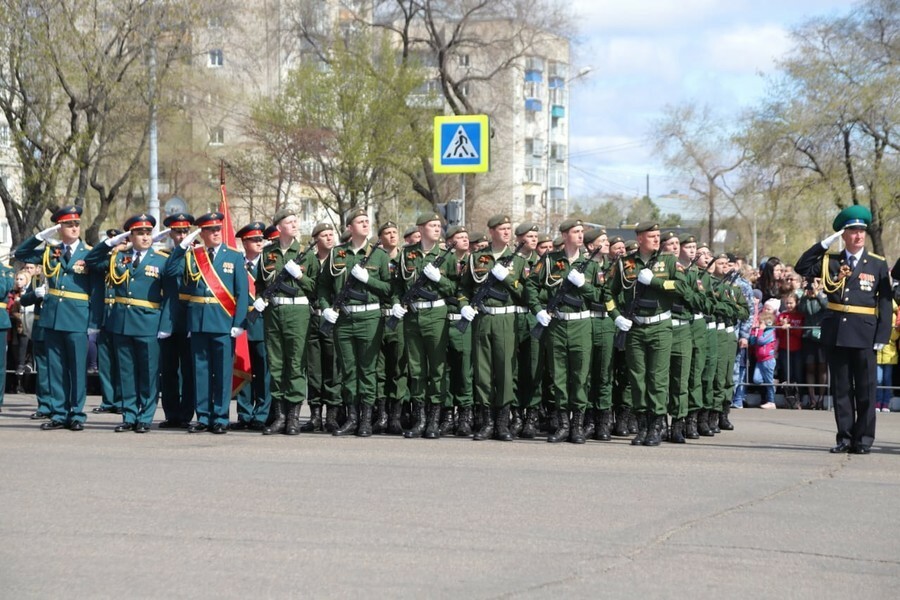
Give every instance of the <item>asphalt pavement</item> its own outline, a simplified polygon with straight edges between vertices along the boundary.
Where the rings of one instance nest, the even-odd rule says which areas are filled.
[[[747,409],[732,412],[736,430],[683,445],[632,448],[626,439],[577,445],[534,441],[408,440],[397,437],[337,438],[323,434],[265,436],[244,431],[220,435],[156,429],[147,434],[113,433],[117,415],[90,415],[84,432],[42,431],[27,416],[35,409],[31,397],[8,395],[0,416],[0,456],[4,462],[0,503],[0,598],[624,598],[896,598],[900,585],[900,519],[895,512],[900,500],[900,413],[879,413],[876,443],[870,456],[830,455],[835,426],[831,412]],[[100,401],[90,396],[88,409]]]

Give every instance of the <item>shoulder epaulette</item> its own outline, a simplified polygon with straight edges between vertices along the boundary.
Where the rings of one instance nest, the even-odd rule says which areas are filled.
[[[161,250],[157,250],[156,253],[167,258],[170,256],[169,252],[167,251]]]
[[[86,243],[84,244],[87,250],[91,250],[94,248],[89,244]]]
[[[870,251],[869,256],[881,260],[886,260],[884,257],[874,253],[872,253]]]

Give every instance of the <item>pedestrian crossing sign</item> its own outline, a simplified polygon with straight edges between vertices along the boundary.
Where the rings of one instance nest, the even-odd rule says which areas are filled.
[[[489,124],[487,115],[465,115],[461,116],[439,116],[434,118],[434,152],[433,167],[435,173],[483,173],[489,171]]]

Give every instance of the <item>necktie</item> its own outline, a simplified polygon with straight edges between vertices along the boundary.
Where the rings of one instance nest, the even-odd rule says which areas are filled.
[[[214,260],[215,256],[215,249],[212,247],[208,247],[207,249],[208,254],[211,264]]]
[[[249,274],[253,272],[253,263],[250,261],[246,261],[245,267]]]
[[[857,260],[855,256],[853,255],[849,255],[848,258],[848,264],[851,270],[855,270],[855,268]]]
[[[64,245],[64,252],[63,257],[66,262],[70,261],[71,255],[71,247],[67,245]]]
[[[133,262],[133,270],[137,270],[140,264],[141,257],[141,253],[136,251],[135,256]]]

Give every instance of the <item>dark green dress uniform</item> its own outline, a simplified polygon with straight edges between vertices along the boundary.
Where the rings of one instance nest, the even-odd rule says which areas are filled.
[[[516,370],[514,382],[515,390],[515,406],[511,430],[514,435],[519,435],[524,429],[526,439],[533,438],[537,423],[537,410],[529,411],[529,409],[535,409],[540,405],[543,392],[544,356],[542,349],[543,342],[533,337],[530,333],[536,324],[535,316],[526,306],[518,307],[516,315]],[[526,281],[540,259],[535,250],[528,256],[520,254],[525,262],[524,274]],[[532,413],[535,414],[525,430],[527,416]],[[517,234],[522,229],[522,224],[517,229]]]
[[[738,322],[749,317],[749,309],[744,295],[740,287],[732,282],[727,282],[720,291],[726,310],[724,317],[724,328],[717,328],[719,340],[718,347],[718,359],[716,383],[714,390],[713,410],[716,414],[709,419],[712,425],[714,417],[717,430],[720,416],[730,406],[735,388],[733,376],[733,368],[738,346],[738,335],[737,328]]]
[[[681,264],[676,262],[676,268],[684,277],[676,282],[672,307],[672,341],[670,365],[669,396],[667,411],[673,420],[668,440],[675,443],[685,443],[685,423],[688,411],[690,388],[690,379],[694,353],[692,328],[694,321],[693,308],[696,304],[690,276]]]
[[[598,261],[594,285],[597,289],[597,300],[590,303],[592,330],[592,349],[588,395],[588,405],[595,413],[594,439],[604,441],[611,439],[614,372],[613,368],[615,328],[614,319],[621,314],[611,294],[608,278],[614,263],[607,258]]]
[[[400,320],[394,330],[385,327],[377,363],[377,400],[380,405],[383,401],[390,416],[387,432],[393,435],[403,434],[401,418],[404,403],[409,402],[408,365],[404,329],[404,321]],[[399,290],[400,272],[400,258],[403,248],[395,248],[394,256],[389,256],[389,265],[392,287]],[[381,301],[382,313],[385,318],[389,318],[393,298]],[[373,429],[373,433],[383,433],[379,417]],[[379,414],[383,407],[379,406]]]
[[[341,396],[349,417],[334,434],[345,435],[356,432],[357,425],[364,424],[359,433],[362,437],[370,435],[372,410],[377,394],[376,366],[384,328],[381,303],[390,297],[392,293],[388,255],[381,248],[367,243],[357,249],[352,247],[352,241],[333,248],[323,264],[317,283],[317,301],[321,309],[330,308],[348,277],[353,277],[350,272],[365,256],[371,254],[366,265],[369,280],[364,284],[355,278],[352,284],[362,299],[350,299],[347,306],[349,315],[341,311],[333,331],[341,384]],[[362,409],[362,416],[357,412],[358,407]]]
[[[106,326],[108,318],[115,300],[115,294],[109,277],[107,264],[91,265],[94,272],[94,288],[92,292],[91,303],[99,303],[103,305],[99,327],[100,331],[96,335],[98,377],[100,385],[101,399],[100,405],[92,410],[93,414],[106,412],[121,413],[122,399],[121,389],[118,385],[117,376],[119,369],[116,363],[116,352],[114,346],[113,335]],[[117,229],[110,229],[106,231],[107,238],[111,238],[123,232]]]
[[[324,427],[325,431],[332,432],[338,428],[338,412],[341,405],[340,384],[333,335],[320,333],[322,309],[318,308],[317,281],[316,286],[310,295],[311,311],[309,330],[309,341],[307,353],[308,391],[308,400],[311,411],[311,418],[300,430],[309,432],[322,430],[322,405],[327,406],[327,412]],[[324,260],[313,254],[312,258],[318,264],[317,273],[321,274]],[[323,230],[318,225],[313,231],[314,237]]]
[[[447,317],[449,325],[447,356],[447,366],[445,370],[445,376],[447,391],[447,403],[458,410],[457,426],[455,434],[460,437],[469,437],[472,433],[473,381],[472,364],[472,327],[468,327],[465,331],[460,331],[457,325],[462,318],[457,300],[448,307]],[[448,275],[455,283],[457,296],[459,292],[459,285],[470,256],[468,252],[461,258],[453,256],[452,267]],[[448,229],[448,240],[453,237]]]
[[[236,404],[238,421],[230,427],[239,430],[247,428],[256,431],[262,431],[268,418],[271,406],[270,379],[263,318],[258,318],[251,323],[248,318],[247,333],[248,349],[250,357],[251,375],[250,384],[242,386],[236,397]],[[250,306],[247,311],[253,312],[253,303],[258,295],[256,284],[259,274],[263,254],[250,261],[245,258],[244,264],[248,279],[252,283],[249,296]],[[244,227],[236,233],[236,238],[263,237],[265,226],[262,222],[254,222]]]
[[[690,327],[691,331],[692,357],[688,385],[687,408],[688,412],[685,428],[685,438],[690,439],[699,439],[698,418],[701,410],[705,410],[704,395],[703,373],[707,362],[708,330],[706,315],[711,313],[711,304],[708,293],[709,277],[705,271],[701,272],[700,268],[695,264],[685,270],[685,282],[692,291],[691,299],[688,303],[693,313],[692,320]],[[703,426],[708,429],[706,418]]]
[[[91,248],[79,240],[68,246],[61,244],[44,244],[35,235],[24,241],[15,252],[16,259],[26,263],[41,264],[47,281],[47,293],[44,298],[40,324],[45,330],[48,356],[51,411],[51,421],[42,425],[42,429],[56,429],[65,426],[77,431],[82,429],[86,416],[83,410],[86,397],[86,369],[87,329],[96,327],[99,321],[99,313],[91,311],[89,300],[92,287],[91,275],[85,260]],[[54,214],[53,221],[57,223],[80,219],[81,207],[70,206],[60,209]]]
[[[11,325],[6,300],[15,286],[14,275],[14,270],[9,266],[4,264],[0,264],[0,300],[4,300],[0,304],[0,407],[2,407],[5,393],[6,375],[7,337]]]
[[[277,291],[263,314],[265,322],[265,340],[271,384],[271,409],[274,419],[266,433],[278,433],[286,426],[285,433],[292,433],[290,425],[294,423],[299,434],[299,412],[307,393],[307,369],[306,354],[309,337],[309,327],[311,314],[310,297],[315,288],[319,264],[313,252],[307,252],[299,264],[303,276],[299,279],[290,276],[284,284],[296,291],[296,296],[284,291]],[[262,294],[288,262],[297,259],[303,251],[299,241],[294,241],[286,250],[272,245],[262,253],[261,259],[262,263],[256,282],[257,295]]]
[[[49,371],[48,358],[45,341],[45,331],[40,325],[40,318],[43,299],[38,297],[33,286],[31,290],[24,294],[20,299],[21,306],[34,306],[34,324],[32,332],[32,354],[35,370],[35,387],[37,407],[36,411],[30,416],[34,420],[49,418],[51,414],[51,407],[49,385]]]
[[[622,312],[634,315],[632,329],[627,333],[626,350],[626,359],[632,393],[632,405],[638,416],[638,433],[632,444],[658,445],[667,410],[669,387],[669,363],[672,339],[671,312],[676,282],[682,278],[676,267],[675,256],[660,254],[647,260],[643,259],[638,251],[625,257],[613,268],[611,287],[618,306],[625,307]],[[637,280],[639,272],[645,268],[650,268],[653,274],[652,282],[644,288],[639,299],[635,302],[639,284]]]
[[[594,285],[597,279],[598,263],[591,260],[584,270],[585,283],[582,287],[568,286],[567,301],[559,302],[543,335],[547,340],[548,354],[559,426],[556,432],[548,437],[548,442],[559,442],[567,439],[575,443],[584,443],[583,426],[584,413],[588,406],[587,394],[593,331],[590,305],[599,301],[599,289]],[[535,266],[526,283],[528,304],[533,314],[539,313],[559,292],[571,270],[588,259],[588,254],[581,249],[571,262],[563,249],[546,253]],[[570,221],[565,221],[560,229],[566,231],[572,226]],[[572,412],[571,430],[569,416]]]

